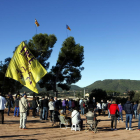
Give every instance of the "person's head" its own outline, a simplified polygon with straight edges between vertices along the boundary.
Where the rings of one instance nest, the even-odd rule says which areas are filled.
[[[57,97],[54,97],[54,100],[57,100]]]
[[[136,102],[133,103],[136,104]]]
[[[0,91],[0,96],[2,96],[2,93]]]
[[[78,108],[77,107],[73,107],[75,108],[73,109],[78,111]]]
[[[50,100],[51,101],[53,101],[52,97]]]
[[[122,104],[120,103],[119,103],[120,105]]]
[[[130,97],[128,97],[127,101],[130,101]]]
[[[116,104],[116,101],[112,101],[112,104]]]
[[[93,112],[94,111],[93,108],[89,108],[89,111]]]
[[[27,95],[25,94],[23,94],[23,97],[27,98]]]
[[[62,114],[64,114],[64,111],[62,110],[59,112]]]

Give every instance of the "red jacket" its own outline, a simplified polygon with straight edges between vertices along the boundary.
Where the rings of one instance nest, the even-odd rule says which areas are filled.
[[[109,110],[110,110],[110,114],[113,115],[115,115],[116,114],[116,110],[120,111],[119,110],[118,105],[116,104],[111,104]]]

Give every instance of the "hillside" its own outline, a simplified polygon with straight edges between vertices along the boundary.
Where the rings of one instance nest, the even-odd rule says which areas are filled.
[[[71,85],[71,87],[70,91],[74,91],[73,90],[77,91],[81,89],[81,88],[75,85]],[[20,91],[20,92],[24,92],[25,91],[29,93],[31,92],[33,92],[24,86]],[[45,92],[46,91],[45,88],[40,88],[38,84],[37,83],[37,88],[39,92],[43,92],[44,91]],[[57,86],[58,91],[62,91],[62,89],[58,87]]]
[[[122,93],[130,90],[140,90],[140,81],[138,80],[126,80],[122,79],[118,80],[110,80],[112,79],[109,80],[97,81],[90,85],[86,87],[85,86],[86,91],[90,92],[92,90],[96,88],[98,88],[108,91],[114,91]],[[80,87],[75,85],[71,85],[71,87],[70,91],[74,91],[72,90],[79,91],[83,91],[84,89]],[[33,92],[28,89],[29,88],[23,87],[20,91],[21,92],[25,92],[23,91],[29,92]],[[38,91],[41,92],[45,91],[45,88],[40,88],[38,84],[37,85]],[[61,93],[62,89],[57,87],[58,91],[60,91]]]
[[[96,88],[100,88],[107,91],[114,91],[122,93],[130,90],[140,90],[140,81],[138,80],[127,80],[122,79],[118,80],[109,80],[97,81],[90,85],[86,87],[90,92],[91,90]]]

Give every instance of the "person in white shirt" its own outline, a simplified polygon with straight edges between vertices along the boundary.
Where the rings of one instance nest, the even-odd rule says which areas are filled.
[[[50,114],[50,121],[52,121],[52,114],[54,110],[54,103],[53,99],[50,99],[49,103],[48,103]]]
[[[71,115],[72,120],[72,124],[79,124],[82,131],[83,124],[83,121],[80,116],[80,112],[79,114],[77,107],[75,107]]]
[[[101,112],[101,105],[98,101],[97,104],[97,108],[99,116]]]
[[[0,123],[4,124],[4,111],[6,102],[7,102],[5,98],[3,96],[2,98],[2,93],[0,91],[0,114],[1,118],[0,116],[1,120],[0,118]]]

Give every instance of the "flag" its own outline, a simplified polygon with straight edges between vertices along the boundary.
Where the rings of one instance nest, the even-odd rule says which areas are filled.
[[[66,28],[71,31],[70,27],[67,25],[66,24]]]
[[[38,91],[36,87],[36,83],[47,73],[46,69],[41,65],[33,55],[28,49],[25,45],[24,41],[23,43],[22,41],[21,43],[16,50],[10,62],[6,72],[5,77],[8,77],[16,80],[20,82],[20,83],[28,88],[34,92],[38,93]]]
[[[40,26],[37,20],[35,18],[35,23],[37,27]]]

